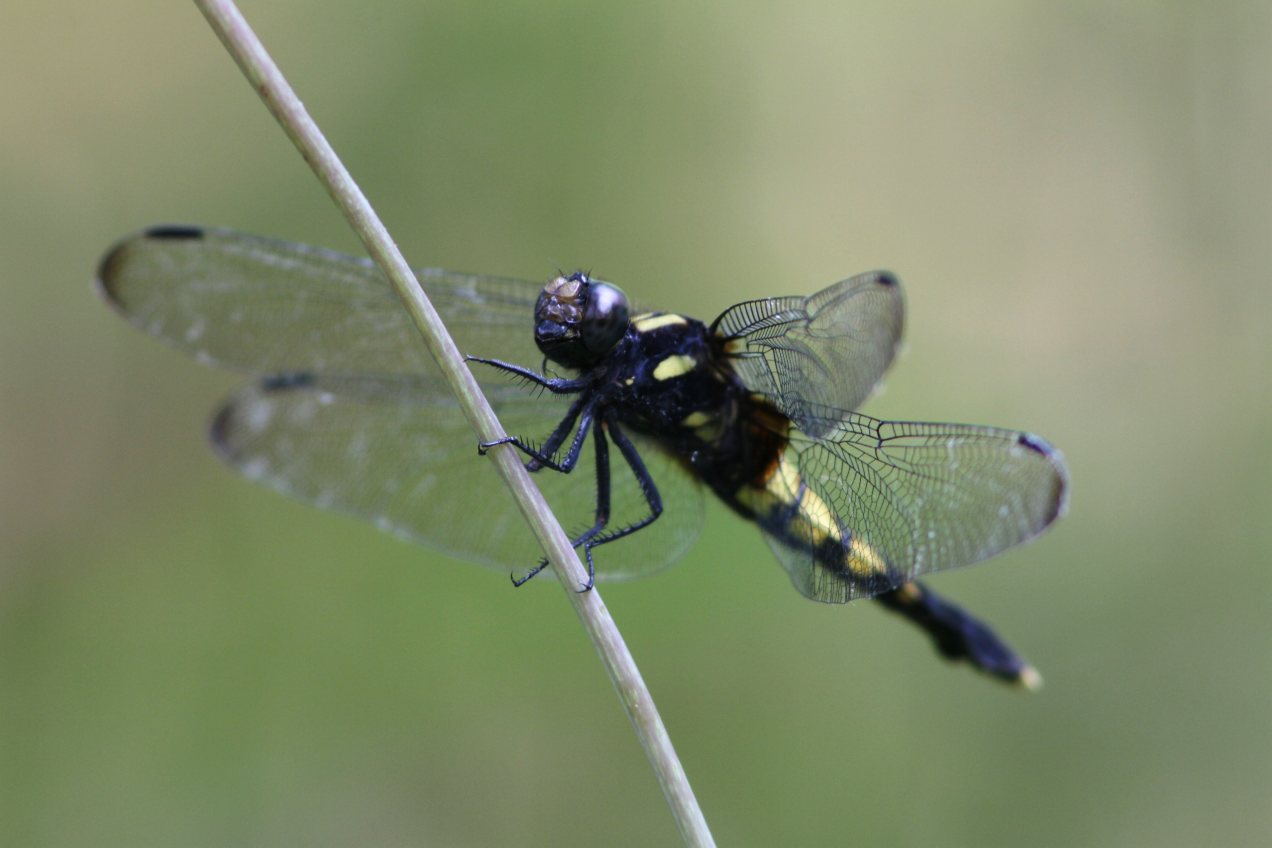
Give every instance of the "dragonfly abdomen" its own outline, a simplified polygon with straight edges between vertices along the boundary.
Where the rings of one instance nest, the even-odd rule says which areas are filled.
[[[789,447],[782,450],[766,470],[764,475],[740,487],[728,500],[745,509],[753,520],[775,541],[814,560],[817,566],[815,579],[832,579],[850,584],[847,592],[837,593],[855,597],[867,597],[895,587],[902,579],[881,553],[844,523],[829,504],[808,484],[788,456]]]

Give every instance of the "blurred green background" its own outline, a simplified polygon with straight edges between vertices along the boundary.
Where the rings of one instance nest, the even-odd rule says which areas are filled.
[[[1269,318],[1272,314],[1272,11],[1267,3],[684,4],[250,2],[245,10],[415,263],[537,278],[559,267],[589,267],[646,301],[707,318],[744,297],[810,292],[861,269],[891,267],[908,283],[908,351],[868,411],[883,416],[990,423],[1039,431],[1066,451],[1074,481],[1070,516],[1041,542],[932,584],[982,614],[1041,668],[1048,686],[1026,697],[937,659],[921,636],[865,603],[827,608],[798,597],[756,533],[712,504],[703,538],[675,570],[604,592],[650,683],[717,838],[725,845],[1257,845],[1272,840],[1272,756]],[[207,370],[124,325],[90,292],[96,258],[117,236],[157,221],[211,223],[354,251],[354,238],[189,3],[9,4],[0,46],[0,640],[0,845],[674,845],[675,827],[598,663],[554,583],[513,591],[502,574],[457,563],[252,486],[223,469],[204,446],[206,417],[235,378]]]

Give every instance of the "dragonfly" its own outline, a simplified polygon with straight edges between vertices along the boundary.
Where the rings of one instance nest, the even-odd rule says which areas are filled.
[[[557,274],[545,284],[422,267],[414,272],[469,361],[508,436],[479,446],[478,454],[498,448],[518,450],[588,565],[589,582],[646,576],[680,559],[700,532],[705,489],[758,529],[799,593],[828,604],[870,598],[926,633],[941,655],[1027,689],[1040,684],[1038,672],[979,619],[917,581],[920,576],[980,561],[1039,536],[1067,510],[1068,472],[1061,453],[1042,437],[1021,431],[975,425],[877,420],[858,412],[897,354],[905,309],[899,279],[883,270],[850,277],[810,296],[771,297],[733,304],[709,324],[679,313],[638,308],[617,286],[582,272]],[[220,458],[247,477],[307,503],[370,520],[379,528],[457,557],[511,570],[518,586],[544,569],[534,540],[492,469],[474,457],[471,430],[391,286],[371,261],[316,247],[220,229],[163,225],[121,239],[101,260],[95,282],[100,295],[132,324],[207,363],[255,377],[220,406],[210,425],[210,442]]]

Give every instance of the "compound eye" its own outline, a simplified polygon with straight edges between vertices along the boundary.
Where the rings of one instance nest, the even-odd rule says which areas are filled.
[[[592,282],[580,330],[581,338],[586,348],[594,354],[601,355],[609,353],[626,334],[629,324],[629,305],[625,294],[618,287],[602,282]]]

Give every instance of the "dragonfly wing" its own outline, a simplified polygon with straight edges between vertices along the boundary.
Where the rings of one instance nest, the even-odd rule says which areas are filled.
[[[98,291],[134,325],[187,351],[204,362],[259,375],[300,373],[369,374],[437,373],[421,338],[392,288],[371,261],[315,247],[219,229],[166,226],[124,238],[102,259],[97,276]],[[542,359],[532,343],[532,310],[541,286],[526,281],[417,268],[417,276],[464,353],[533,365]],[[478,373],[494,383],[494,374]]]
[[[739,377],[748,388],[767,397],[808,435],[816,439],[832,431],[845,411],[857,408],[868,396],[893,359],[901,337],[903,322],[903,297],[898,279],[890,273],[879,271],[853,276],[808,297],[769,298],[737,304],[720,315],[711,327],[725,341],[725,351]]]
[[[329,376],[268,379],[236,392],[214,418],[211,437],[218,455],[246,476],[300,500],[371,521],[382,529],[453,555],[518,572],[533,566],[539,547],[488,459],[479,458],[471,430],[441,381],[411,375],[351,376]],[[696,536],[704,513],[696,484],[661,453],[647,449],[643,453],[668,505],[662,519],[635,535],[594,550],[598,579],[623,579],[653,572],[676,561]],[[586,446],[579,464],[570,475],[543,469],[534,478],[571,536],[593,525],[595,504],[595,467],[592,446]],[[490,400],[507,431],[540,441],[567,409],[559,397],[530,397],[524,390],[505,385],[491,389]],[[613,526],[638,520],[648,511],[634,476],[612,449]]]
[[[782,493],[781,502],[798,504],[798,511],[766,530],[766,538],[801,593],[817,601],[844,602],[894,589],[920,575],[975,563],[1037,536],[1064,512],[1067,500],[1068,473],[1060,453],[1043,439],[1028,433],[970,425],[883,421],[846,412],[840,425],[817,440],[793,433],[785,460],[794,464],[798,473],[782,475],[791,487],[804,486],[807,490]]]

